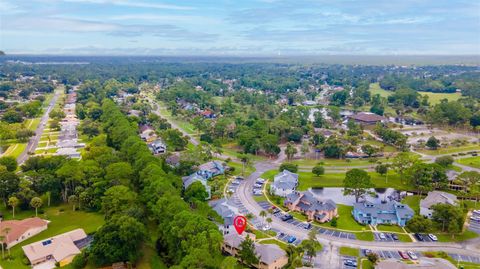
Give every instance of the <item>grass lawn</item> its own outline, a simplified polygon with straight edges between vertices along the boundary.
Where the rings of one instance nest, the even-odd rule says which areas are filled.
[[[362,259],[361,264],[361,268],[364,269],[373,269],[375,268],[373,264],[367,259]]]
[[[287,246],[287,244],[274,239],[266,239],[268,240],[263,240],[259,242],[262,244],[274,244],[278,245],[281,249],[286,250]]]
[[[337,223],[337,227],[333,227],[328,223],[318,224],[321,226],[327,228],[334,228],[346,230],[357,231],[362,231],[366,229],[368,229],[368,227],[363,225],[358,224],[353,217],[351,212],[353,208],[352,206],[343,205],[341,204],[337,204],[337,208],[339,217],[338,216]]]
[[[366,241],[374,241],[374,237],[373,232],[363,232],[361,233],[357,233],[355,234],[357,239],[359,240]]]
[[[27,119],[24,124],[25,124],[26,127],[30,130],[35,131],[37,128],[40,122],[40,118],[35,118],[31,119]]]
[[[233,143],[227,143],[229,144],[224,144],[221,149],[224,155],[227,155],[232,158],[236,158],[238,159],[241,155],[245,155],[241,152],[242,150]],[[253,161],[261,161],[266,159],[266,157],[252,154],[246,154],[252,162]]]
[[[367,159],[317,159],[319,160],[311,159],[303,159],[301,160],[296,160],[292,161],[292,163],[297,164],[301,167],[312,167],[318,164],[319,164],[326,167],[343,166],[348,168],[348,166],[364,166],[375,165],[375,162],[372,162]]]
[[[340,247],[339,251],[340,255],[346,256],[350,256],[359,257],[359,249],[355,248],[345,247]]]
[[[402,228],[398,226],[394,225],[378,225],[377,228],[377,230],[381,231],[394,232],[398,233],[402,233],[404,232]]]
[[[406,234],[397,234],[398,237],[400,242],[412,242],[412,240],[410,236]]]
[[[70,205],[64,205],[62,206],[52,207],[44,209],[45,213],[38,216],[51,221],[48,226],[48,229],[33,237],[15,246],[10,250],[13,258],[12,260],[0,260],[0,265],[4,268],[32,268],[22,263],[23,251],[20,247],[37,241],[38,241],[79,228],[83,228],[86,233],[91,233],[96,231],[104,222],[104,218],[102,214],[96,213],[92,213],[81,211],[72,211]],[[34,210],[24,211],[16,212],[16,219],[21,219],[34,216]],[[2,211],[6,219],[11,219],[11,211],[6,209],[2,206]],[[60,208],[65,211],[60,212]]]
[[[480,168],[480,156],[475,156],[477,157],[471,157],[459,159],[456,160],[456,162],[461,164],[476,168]]]
[[[411,195],[413,196],[408,196],[403,199],[402,202],[403,203],[407,204],[416,214],[419,214],[420,209],[419,204],[421,197],[418,195]]]
[[[417,92],[422,95],[422,96],[427,95],[429,99],[430,105],[432,106],[441,102],[441,100],[446,99],[448,99],[448,101],[455,101],[461,98],[461,93],[441,93],[423,92],[419,92],[421,91]]]
[[[392,93],[391,91],[387,91],[381,88],[379,84],[380,83],[371,83],[369,87],[369,90],[372,96],[378,94],[382,97],[386,97],[385,98],[391,95]]]
[[[462,234],[456,235],[455,236],[453,239],[452,236],[448,234],[436,234],[437,237],[439,242],[457,242],[464,241],[466,240],[475,238],[479,236],[479,234],[469,230],[465,230]]]
[[[27,143],[17,143],[9,146],[9,148],[4,152],[4,156],[11,156],[16,158],[26,149],[27,145]]]
[[[178,117],[172,116],[171,112],[167,109],[165,104],[159,101],[157,101],[161,107],[159,111],[161,116],[169,121],[171,121],[176,124],[179,128],[183,129],[186,133],[191,134],[197,134],[197,132],[192,124]]]
[[[231,161],[227,163],[227,165],[235,169],[233,172],[234,175],[242,175],[242,171],[243,167],[242,163]],[[250,165],[247,165],[245,168],[245,177],[247,177],[252,173],[254,172],[254,167]]]
[[[343,187],[343,181],[345,177],[345,173],[325,174],[318,177],[314,175],[310,172],[298,172],[299,176],[299,183],[298,190],[302,191],[310,188],[321,187]],[[410,190],[413,188],[407,184],[400,182],[400,176],[393,171],[389,171],[388,176],[386,181],[384,176],[382,176],[375,172],[369,172],[372,182],[376,188],[394,188],[398,190]],[[274,176],[279,172],[276,170],[271,170],[264,173],[261,177],[272,180]]]
[[[426,252],[422,253],[427,257],[432,258],[441,258],[447,260],[453,264],[454,265],[459,267],[457,268],[461,268],[460,266],[465,269],[478,269],[480,268],[480,264],[478,264],[467,262],[458,262],[448,255],[447,253],[443,252],[439,251],[441,252]]]
[[[442,148],[435,150],[430,150],[426,149],[418,150],[420,152],[431,155],[451,154],[465,151],[469,151],[480,150],[480,146],[478,145],[465,145],[467,146],[451,147]]]

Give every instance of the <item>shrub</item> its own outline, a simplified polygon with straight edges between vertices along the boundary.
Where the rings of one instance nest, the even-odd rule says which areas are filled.
[[[290,163],[282,163],[279,168],[279,171],[287,170],[293,173],[296,173],[298,170],[298,165]]]
[[[336,217],[332,218],[332,219],[330,223],[331,226],[333,227],[337,227],[338,223],[337,222],[337,217]]]

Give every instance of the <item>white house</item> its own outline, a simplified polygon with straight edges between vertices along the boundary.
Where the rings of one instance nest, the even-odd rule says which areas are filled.
[[[428,195],[424,199],[420,200],[420,213],[421,215],[426,217],[431,218],[433,210],[430,208],[434,205],[439,204],[447,204],[456,205],[457,203],[457,199],[455,195],[449,193],[438,191],[432,191],[428,193]]]
[[[271,185],[270,190],[272,194],[279,196],[285,197],[295,191],[297,186],[298,186],[298,174],[293,173],[287,170],[283,170],[282,172],[274,176],[274,181]]]

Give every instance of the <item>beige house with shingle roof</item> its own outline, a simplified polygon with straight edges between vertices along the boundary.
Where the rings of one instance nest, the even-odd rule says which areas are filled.
[[[455,195],[448,193],[440,191],[432,191],[427,193],[429,194],[424,199],[420,200],[420,214],[423,216],[430,218],[432,217],[433,210],[430,208],[434,205],[439,204],[445,204],[456,205],[457,203],[457,198]]]
[[[20,220],[14,220],[0,221],[0,235],[5,236],[4,244],[5,242],[7,249],[12,247],[17,244],[47,229],[48,223],[50,222],[37,217]]]
[[[23,246],[22,249],[32,265],[34,265],[49,261],[59,262],[61,266],[69,264],[77,254],[81,253],[80,249],[87,238],[87,236],[83,229],[77,229],[63,234],[27,245]]]

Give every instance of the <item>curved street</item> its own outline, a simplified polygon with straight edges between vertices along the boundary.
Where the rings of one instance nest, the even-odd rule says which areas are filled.
[[[393,242],[366,241],[336,237],[318,233],[317,236],[318,241],[325,246],[323,251],[324,256],[320,259],[327,259],[320,262],[332,265],[337,263],[333,250],[341,246],[352,247],[361,249],[406,251],[407,250],[424,252],[427,251],[443,251],[449,253],[479,257],[480,259],[480,238],[476,238],[458,243],[450,242]],[[252,190],[256,180],[265,172],[270,170],[277,169],[286,158],[283,146],[280,153],[276,159],[263,161],[259,161],[253,164],[255,171],[246,178],[238,187],[234,195],[237,199],[249,213],[253,214],[256,218],[260,218],[260,212],[264,210],[254,199],[252,195]],[[272,216],[271,228],[296,237],[301,240],[308,238],[308,230],[286,223],[276,217]],[[197,145],[198,141],[172,121],[169,121],[173,127],[178,129],[185,135],[189,137],[192,144]],[[343,172],[347,169],[356,168],[352,166],[334,166],[327,170],[337,170]],[[434,156],[419,153],[423,159],[429,162],[442,155]],[[154,112],[160,116],[158,103],[148,97],[150,102],[156,106]],[[480,171],[480,170],[466,166],[460,165],[456,163],[459,167],[471,170]],[[367,169],[372,167],[366,166]],[[360,166],[357,168],[365,168]]]

